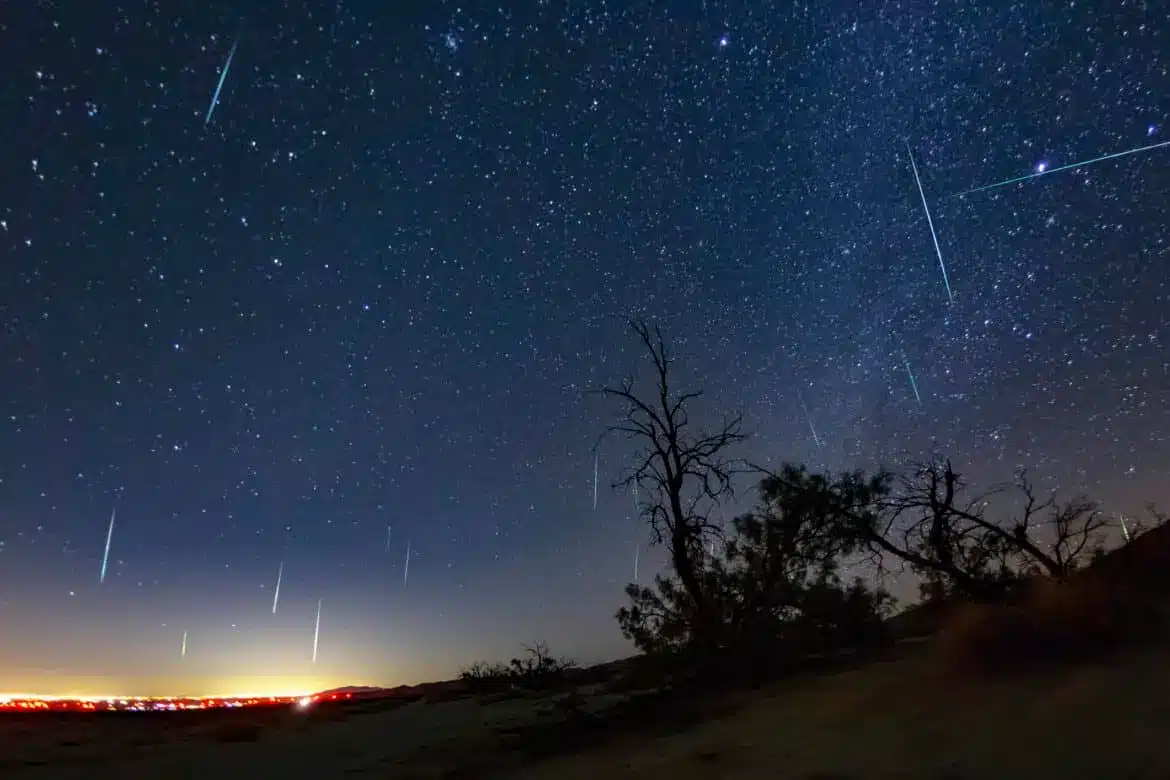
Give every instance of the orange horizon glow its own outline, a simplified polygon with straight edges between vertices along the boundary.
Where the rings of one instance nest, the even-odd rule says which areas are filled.
[[[318,678],[307,681],[284,681],[262,686],[253,681],[240,680],[238,685],[231,681],[214,682],[215,687],[199,691],[196,686],[175,686],[185,691],[181,693],[119,693],[95,692],[91,689],[79,688],[58,693],[0,692],[0,705],[15,700],[55,702],[66,701],[90,702],[127,701],[229,700],[277,698],[282,699],[301,698],[348,685],[368,685],[372,687],[383,687],[365,683],[345,683]]]
[[[354,698],[352,693],[315,693],[295,696],[170,697],[117,697],[76,699],[56,697],[42,697],[26,694],[0,694],[0,712],[56,712],[69,711],[87,713],[126,711],[153,712],[157,713],[225,709],[230,709],[292,705],[301,710],[305,710],[318,703],[345,701]]]
[[[87,695],[19,693],[0,692],[0,706],[15,700],[54,702],[103,702],[126,701],[175,701],[198,700],[221,700],[225,701],[249,699],[296,699],[318,695],[322,690],[301,690],[293,692],[269,693],[257,693],[253,692],[226,694],[181,695]]]

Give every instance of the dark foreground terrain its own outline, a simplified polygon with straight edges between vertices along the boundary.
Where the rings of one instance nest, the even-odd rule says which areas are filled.
[[[1014,778],[1033,780],[1170,777],[1170,678],[1158,648],[1116,660],[1009,680],[962,682],[939,664],[930,643],[907,645],[897,656],[833,670],[818,670],[753,691],[660,699],[660,695],[597,682],[551,693],[472,694],[439,687],[423,700],[371,700],[322,705],[303,713],[288,708],[163,714],[13,714],[0,719],[0,777],[16,780],[82,778],[430,778],[671,778],[795,778],[800,780]]]

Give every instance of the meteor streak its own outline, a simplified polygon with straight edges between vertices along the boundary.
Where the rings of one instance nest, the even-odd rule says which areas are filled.
[[[220,93],[233,60],[239,40],[239,35],[237,32],[237,36],[229,52],[229,54],[221,71],[217,86],[215,90],[207,113],[205,119],[205,127],[208,125],[219,100]]]
[[[1049,169],[1043,169],[1033,173],[973,188],[959,193],[954,197],[959,197],[1037,178],[1058,172],[1087,166],[1098,163],[1164,147],[1170,146],[1169,140],[1102,156],[1084,161],[1078,162]]]
[[[599,452],[595,450],[594,470],[593,481],[593,509],[596,510],[598,502],[599,461]]]
[[[947,271],[933,222],[921,182],[918,170],[909,145],[907,141],[906,146],[916,182],[938,259],[949,302],[953,303],[954,298]]]
[[[638,583],[639,574],[640,543],[635,548],[635,553],[633,563],[633,581]]]
[[[184,631],[182,636],[181,653],[181,657],[185,657],[187,650],[187,638],[188,632]]]
[[[317,660],[319,639],[319,635],[321,611],[322,600],[318,600],[318,604],[314,636],[313,646],[312,663],[315,664]]]
[[[409,564],[412,550],[411,547],[411,542],[408,540],[406,551],[404,567],[404,587],[407,586],[409,573]]]
[[[921,406],[922,402],[915,376],[912,372],[908,359],[904,355],[904,363],[907,374],[916,399],[919,405]]]
[[[280,591],[280,587],[282,578],[283,564],[283,560],[281,560],[278,570],[278,576],[275,587],[274,598],[272,608],[272,614],[276,614]]]
[[[385,547],[385,553],[389,553],[390,549],[391,539],[391,532],[392,528],[389,524],[387,527],[387,533]]]
[[[798,396],[800,404],[804,412],[810,431],[815,443],[818,447],[822,446],[822,442],[816,430],[812,420],[811,415],[803,397],[803,395],[798,389]]]
[[[112,511],[109,523],[103,558],[101,567],[99,583],[103,583],[106,575],[109,555],[112,539],[116,514],[116,506]]]

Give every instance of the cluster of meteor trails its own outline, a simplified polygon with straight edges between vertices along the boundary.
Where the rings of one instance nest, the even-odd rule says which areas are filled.
[[[99,576],[99,584],[104,584],[108,569],[108,561],[112,545],[116,514],[116,506],[111,512]],[[317,605],[312,644],[312,663],[316,664],[318,657],[323,599],[319,599]],[[273,615],[277,613],[283,576],[284,561],[283,556],[279,562],[273,595],[271,611]],[[403,587],[407,586],[409,581],[409,565],[413,550],[409,539],[407,543],[403,571]],[[188,649],[188,631],[184,630],[181,637],[180,658],[186,658]],[[391,526],[387,526],[386,552],[390,552]],[[636,578],[637,563],[635,560],[635,580]]]
[[[1043,163],[1030,173],[974,187],[958,193],[954,197],[963,197],[1051,175],[1170,146],[1169,140],[1111,153],[1081,161],[1050,168]],[[937,259],[948,301],[952,303],[956,299],[919,170],[910,145],[907,140],[906,150]],[[205,127],[210,123],[238,47],[243,26],[241,22],[220,73],[204,122]],[[903,360],[917,404],[921,406],[923,402],[919,387],[907,359]],[[807,406],[802,398],[800,402],[817,448],[824,445],[817,433]],[[598,454],[595,449],[594,470],[593,505],[596,510],[598,499],[597,460]],[[1152,136],[1157,131],[1157,127],[1151,124],[1146,134]],[[409,549],[407,555],[407,569],[409,564]]]
[[[1041,163],[1033,172],[965,190],[952,197],[963,197],[1051,175],[1170,146],[1170,140],[1137,147],[1051,168]],[[936,255],[948,301],[953,303],[955,298],[947,267],[918,167],[908,141],[906,149],[910,165]],[[238,30],[221,70],[204,122],[205,127],[209,124],[218,105],[221,93],[239,44],[241,30]],[[116,505],[110,515],[100,573],[99,582],[105,583],[116,518]],[[816,428],[803,394],[798,389],[798,400],[807,422],[811,436],[817,447],[823,446],[823,441]],[[597,510],[599,494],[600,451],[594,447],[592,498],[593,509]],[[323,600],[318,599],[313,635],[312,662],[317,663]],[[903,353],[903,363],[916,401],[921,407],[923,398],[908,357]],[[284,563],[283,556],[278,567],[271,610],[274,615],[278,609]],[[408,539],[403,568],[403,585],[407,586],[412,548]],[[633,559],[633,574],[635,583],[639,577],[640,546],[636,544]],[[637,482],[631,484],[635,517],[640,516]],[[184,630],[180,651],[182,658],[187,655],[188,633]],[[385,551],[389,554],[391,547],[392,529],[387,525]],[[1151,126],[1148,134],[1153,135],[1157,128]]]
[[[1041,163],[1030,173],[971,188],[954,195],[959,198],[1015,184],[1022,183],[1061,172],[1082,168],[1099,163],[1170,146],[1170,140],[1137,147],[1051,168],[1045,163]],[[906,142],[906,151],[936,255],[948,303],[953,303],[955,299],[954,292],[919,170],[909,143]],[[923,403],[921,392],[907,356],[903,352],[903,362],[916,403],[921,407]],[[823,444],[813,424],[813,420],[801,393],[799,400],[815,444],[819,448]],[[1153,136],[1158,129],[1154,124],[1147,129],[1147,136]]]
[[[972,188],[959,193],[955,197],[961,197],[1031,180],[1061,172],[1082,168],[1099,163],[1170,146],[1169,140],[1112,153],[1086,160],[1050,168],[1043,162],[1031,173]],[[908,142],[906,148],[938,260],[949,303],[955,301],[946,266],[917,166]],[[1157,128],[1152,126],[1147,131],[1147,135],[1153,135]],[[917,387],[915,393],[917,397]]]

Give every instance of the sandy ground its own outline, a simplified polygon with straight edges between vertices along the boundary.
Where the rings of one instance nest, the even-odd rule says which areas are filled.
[[[0,716],[0,777],[14,780],[86,778],[273,778],[462,778],[497,777],[557,780],[625,778],[791,778],[802,780],[1013,778],[1044,780],[1084,778],[1170,778],[1170,675],[1157,654],[1106,667],[1086,667],[1043,678],[997,683],[960,683],[939,671],[925,652],[844,672],[803,677],[759,691],[694,700],[687,706],[708,717],[688,724],[666,712],[551,758],[535,759],[518,751],[506,732],[545,725],[535,744],[556,739],[556,722],[564,716],[548,696],[410,704],[389,708],[382,703],[325,707],[303,715],[289,710],[202,714],[185,720],[168,716]],[[588,688],[580,693],[585,710],[599,710],[626,697]]]

